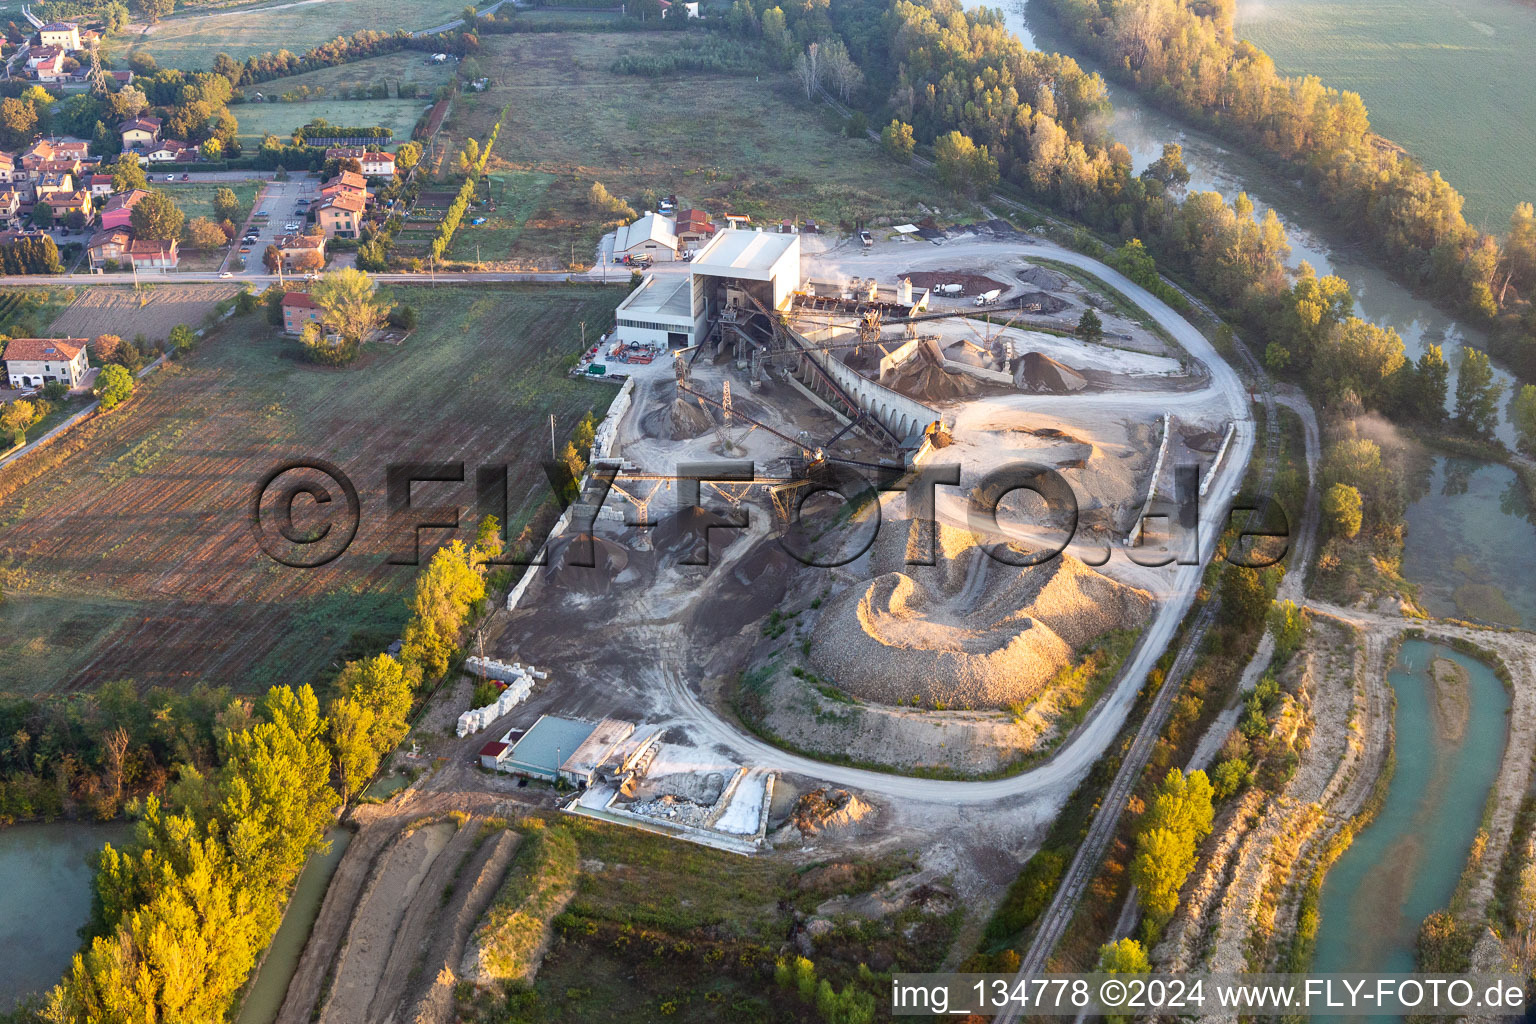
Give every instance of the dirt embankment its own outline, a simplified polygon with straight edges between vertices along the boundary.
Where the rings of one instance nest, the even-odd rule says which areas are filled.
[[[1449,659],[1438,657],[1431,661],[1430,676],[1433,687],[1433,712],[1436,734],[1441,743],[1459,744],[1465,736],[1470,714],[1470,702],[1468,690],[1470,675],[1466,668]]]
[[[452,1015],[453,971],[468,938],[500,884],[517,841],[500,820],[486,828],[487,815],[505,812],[502,803],[489,793],[410,793],[388,804],[358,807],[353,814],[360,828],[333,877],[278,1016],[278,1024],[346,1023],[364,1024],[447,1024]]]

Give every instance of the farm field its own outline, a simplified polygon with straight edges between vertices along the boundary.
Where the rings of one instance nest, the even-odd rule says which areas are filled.
[[[479,59],[494,83],[485,93],[461,96],[444,130],[456,146],[469,136],[484,140],[501,108],[511,104],[492,162],[493,169],[541,172],[554,176],[542,200],[504,252],[484,252],[482,258],[559,266],[575,252],[578,262],[590,262],[602,227],[585,204],[592,181],[602,181],[615,196],[630,196],[648,187],[662,194],[676,192],[686,203],[765,218],[808,217],[827,223],[870,217],[918,217],[918,203],[941,201],[936,184],[925,175],[884,158],[873,141],[838,139],[831,112],[795,101],[787,81],[770,85],[770,77],[690,74],[669,81],[659,93],[646,78],[614,74],[609,68],[620,53],[642,56],[666,53],[678,44],[668,35],[571,33],[484,36]]]
[[[554,176],[540,172],[497,172],[486,175],[487,192],[497,206],[493,212],[478,207],[471,209],[456,234],[448,255],[451,259],[493,262],[505,259],[511,252],[527,221],[543,202]],[[488,221],[482,225],[469,225],[469,219],[484,215]]]
[[[614,389],[565,377],[564,364],[580,347],[578,321],[603,322],[623,295],[622,288],[509,286],[396,289],[396,297],[415,306],[422,326],[400,346],[372,346],[352,369],[311,366],[258,312],[233,319],[189,356],[146,378],[134,398],[118,411],[84,424],[0,475],[0,691],[81,690],[119,677],[150,684],[187,685],[206,679],[247,691],[313,678],[344,657],[377,651],[397,635],[406,615],[402,597],[416,570],[385,563],[398,544],[383,515],[385,466],[405,461],[466,461],[471,482],[457,491],[443,483],[417,499],[471,506],[474,466],[508,463],[510,519],[521,522],[545,492],[541,467],[528,454],[545,450],[551,412],[562,436],[590,409],[602,415]],[[290,459],[334,462],[356,483],[363,513],[356,540],[342,557],[319,569],[287,568],[259,551],[247,506],[262,475]],[[425,531],[423,551],[450,535]]]
[[[0,289],[0,331],[9,337],[42,336],[60,313],[76,299],[77,291],[73,288],[39,287]]]
[[[337,125],[383,126],[394,132],[392,143],[408,141],[417,120],[433,103],[427,98],[356,100],[317,99],[292,103],[241,104],[231,108],[239,123],[238,137],[250,144],[258,144],[266,134],[271,133],[286,141],[294,130],[317,118],[323,118]]]
[[[402,29],[413,31],[440,25],[460,15],[464,5],[456,0],[414,0],[409,4],[392,0],[327,0],[307,3],[284,3],[166,19],[145,33],[140,23],[110,40],[113,56],[124,57],[130,52],[143,49],[153,55],[161,65],[189,70],[209,68],[216,54],[222,52],[239,59],[264,52],[285,49],[297,53],[364,28],[387,32]]]
[[[1536,7],[1513,0],[1460,0],[1456,3],[1418,3],[1411,0],[1240,0],[1236,15],[1236,31],[1269,53],[1282,73],[1318,75],[1327,86],[1356,91],[1362,96],[1377,132],[1407,147],[1427,168],[1437,170],[1465,196],[1468,220],[1485,229],[1503,231],[1516,201],[1536,200],[1536,181],[1530,171],[1536,163],[1536,121],[1530,114],[1530,97],[1536,96]]]
[[[51,331],[56,336],[93,338],[102,334],[125,335],[130,341],[139,334],[150,340],[164,340],[178,323],[197,327],[208,312],[219,302],[235,295],[240,290],[237,284],[157,284],[143,285],[137,292],[130,287],[99,286],[82,289],[76,299],[52,322]]]

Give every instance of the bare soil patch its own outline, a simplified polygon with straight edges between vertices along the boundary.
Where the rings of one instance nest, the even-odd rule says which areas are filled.
[[[217,303],[238,293],[238,284],[157,284],[139,289],[102,287],[83,288],[76,299],[54,321],[51,328],[56,335],[91,338],[101,334],[114,334],[131,339],[140,334],[151,340],[164,340],[177,325],[199,326],[203,318]]]
[[[913,271],[901,276],[910,279],[915,288],[937,289],[940,285],[959,284],[964,288],[961,294],[969,296],[1007,287],[1006,283],[998,281],[984,275],[962,271]]]

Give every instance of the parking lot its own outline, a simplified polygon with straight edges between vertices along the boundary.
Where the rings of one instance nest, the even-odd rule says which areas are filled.
[[[220,270],[245,275],[259,275],[268,273],[261,260],[267,246],[283,235],[302,232],[306,226],[303,201],[313,202],[319,195],[320,179],[312,174],[295,175],[287,181],[268,181],[256,199],[251,216],[243,227],[241,240],[235,248],[249,250],[244,252],[232,252]],[[234,260],[241,257],[245,258],[245,270],[236,272]],[[252,235],[256,237],[250,241],[243,240]]]

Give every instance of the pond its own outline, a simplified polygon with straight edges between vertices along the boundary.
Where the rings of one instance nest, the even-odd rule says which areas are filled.
[[[1414,971],[1417,930],[1428,915],[1448,905],[1482,820],[1483,810],[1503,754],[1509,698],[1503,686],[1485,663],[1426,640],[1407,640],[1388,678],[1396,695],[1395,732],[1395,769],[1379,814],[1358,836],[1327,874],[1319,905],[1320,923],[1311,971],[1321,973]],[[1432,676],[1432,663],[1442,658],[1457,668]]]
[[[60,979],[80,945],[78,930],[89,920],[96,855],[107,842],[122,843],[132,832],[128,824],[54,823],[17,825],[0,830],[0,951],[0,1010],[8,1010],[19,997],[50,988]]]

